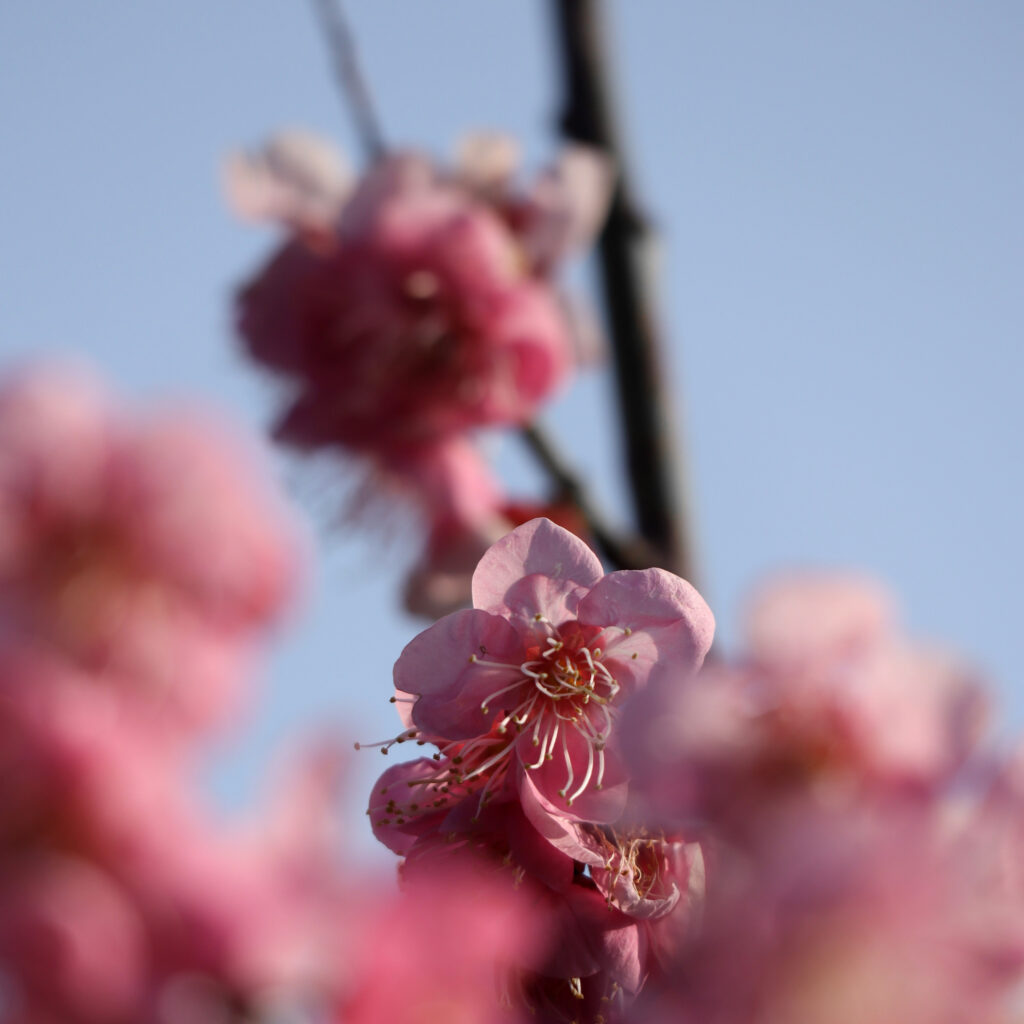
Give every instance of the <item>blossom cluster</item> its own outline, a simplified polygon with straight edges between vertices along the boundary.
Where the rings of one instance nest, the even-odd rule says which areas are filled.
[[[293,132],[273,138],[260,153],[232,156],[226,168],[227,195],[240,216],[283,224],[289,237],[238,297],[238,330],[249,356],[283,383],[286,403],[273,431],[279,440],[301,450],[342,452],[361,467],[368,495],[382,493],[417,509],[426,527],[422,557],[408,577],[406,605],[431,618],[464,604],[471,570],[486,547],[513,526],[543,510],[537,503],[525,513],[506,496],[474,440],[480,428],[523,427],[566,381],[584,349],[595,347],[588,317],[555,287],[553,275],[566,256],[586,243],[600,225],[611,184],[607,161],[588,147],[570,147],[525,189],[516,184],[518,158],[511,139],[484,135],[468,138],[450,170],[413,151],[388,154],[354,182],[338,154],[324,140]]]
[[[652,1022],[691,1021],[707,1024],[848,1024],[867,1020],[921,1024],[1008,1024],[1021,1019],[1020,987],[1024,976],[1024,908],[1019,873],[1024,815],[1018,756],[1003,757],[983,743],[986,700],[975,674],[953,657],[903,637],[884,591],[861,579],[805,574],[767,586],[752,604],[743,657],[653,685],[628,710],[625,725],[629,760],[648,820],[694,830],[709,865],[700,929],[674,950],[669,969],[640,1001],[632,1019]]]
[[[432,755],[387,769],[371,795],[369,813],[376,836],[404,858],[405,877],[426,878],[454,851],[470,849],[510,886],[552,938],[545,954],[520,958],[517,999],[537,1020],[557,1022],[757,1024],[1007,1024],[1022,1019],[1019,993],[1024,974],[1024,909],[1020,865],[1024,807],[1019,758],[1000,757],[981,744],[986,699],[976,677],[956,660],[903,637],[884,591],[861,579],[811,575],[779,581],[763,591],[751,610],[746,651],[728,662],[718,655],[702,667],[714,626],[707,607],[691,586],[659,570],[602,574],[599,562],[577,538],[540,519],[519,528],[487,551],[473,578],[474,608],[445,617],[406,646],[395,667],[395,700],[405,728],[396,740],[436,747]]]
[[[394,896],[371,875],[355,878],[339,842],[335,804],[341,761],[334,741],[308,742],[291,761],[263,809],[227,824],[200,797],[195,772],[206,740],[240,705],[256,649],[284,612],[297,581],[298,547],[294,530],[248,450],[211,417],[183,408],[141,413],[115,408],[95,382],[75,370],[50,368],[23,372],[0,386],[0,901],[0,1019],[11,1024],[218,1024],[286,1019],[359,1023],[412,1020],[422,1007],[453,1000],[475,1021],[495,1010],[492,971],[512,945],[522,944],[523,922],[486,883],[439,872],[429,885]],[[432,962],[408,953],[425,942],[428,932],[447,943]],[[489,912],[466,911],[453,896],[457,886]]]
[[[76,370],[49,368],[16,374],[0,390],[0,755],[4,780],[0,804],[0,960],[5,1021],[222,1020],[225,1006],[254,1007],[293,974],[291,963],[306,955],[317,905],[297,869],[312,871],[318,853],[306,848],[308,825],[286,808],[294,792],[258,827],[220,828],[188,784],[201,740],[237,706],[255,646],[285,608],[295,584],[296,543],[280,506],[258,472],[248,451],[211,418],[182,409],[140,414],[114,409],[96,382]],[[312,766],[297,773],[293,785],[309,785]]]
[[[619,721],[624,707],[646,689],[661,665],[685,675],[696,673],[710,644],[714,619],[692,586],[660,569],[604,573],[600,562],[581,540],[547,520],[536,519],[516,529],[489,549],[473,574],[473,608],[449,614],[409,643],[394,666],[395,700],[405,728],[394,741],[433,745],[435,754],[388,768],[372,791],[368,813],[376,836],[404,859],[403,875],[423,878],[455,851],[470,850],[507,883],[550,937],[547,954],[523,959],[517,985],[522,1005],[543,1020],[607,1019],[633,997],[667,950],[694,925],[704,886],[703,855],[685,827],[654,831],[626,819],[630,780],[620,742]]]

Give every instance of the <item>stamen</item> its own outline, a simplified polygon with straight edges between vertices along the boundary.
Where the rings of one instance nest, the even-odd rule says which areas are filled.
[[[491,787],[499,778],[505,778],[504,774],[496,772],[488,779],[481,792],[474,817],[478,818],[486,802]]]
[[[594,764],[594,745],[588,742],[587,744],[588,756],[588,762],[586,771],[583,780],[575,791],[569,796],[568,801],[570,807],[574,800],[584,792],[593,774]]]
[[[568,790],[572,785],[575,778],[571,759],[568,748],[566,733],[563,731],[561,739],[564,759],[567,770],[567,779],[564,788],[559,790],[559,794],[564,798]]]
[[[534,763],[525,765],[529,769],[537,769],[551,756],[549,751],[553,749],[559,730],[558,722],[556,721],[551,729],[545,733],[538,760]]]
[[[382,754],[388,754],[391,745],[403,743],[411,739],[416,739],[419,733],[417,728],[411,728],[392,738],[387,740],[370,743],[362,743],[357,741],[353,745],[355,750],[359,751],[363,749],[380,748]]]
[[[539,697],[536,691],[530,697],[516,708],[506,714],[504,718],[496,725],[501,733],[505,732],[509,723],[514,722],[520,726],[525,723],[533,706]]]
[[[537,679],[535,681],[535,685],[538,690],[546,696],[556,701],[561,700],[568,696],[572,696],[569,694],[550,690]]]
[[[481,711],[485,714],[489,713],[489,708],[490,702],[496,698],[517,688],[523,685],[524,680],[519,679],[513,683],[501,688],[488,696],[480,703]]]
[[[462,782],[466,782],[482,773],[495,764],[508,754],[516,744],[514,740],[501,749],[501,750],[471,772],[462,777]]]
[[[484,660],[475,654],[469,654],[468,662],[472,664],[478,664],[486,666],[514,670],[518,670],[519,666],[507,663],[491,660]]]

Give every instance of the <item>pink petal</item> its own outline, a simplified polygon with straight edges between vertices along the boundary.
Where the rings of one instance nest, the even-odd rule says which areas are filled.
[[[233,153],[226,160],[223,172],[224,186],[228,201],[236,214],[244,220],[275,221],[299,227],[330,226],[339,214],[352,186],[351,173],[342,155],[326,139],[301,131],[288,131],[272,137],[261,150],[253,153]]]
[[[602,151],[588,146],[572,145],[563,151],[555,165],[540,176],[529,199],[531,216],[528,220],[522,241],[532,263],[543,269],[548,269],[571,253],[589,244],[603,225],[615,180],[614,165]]]
[[[605,749],[605,767],[603,788],[597,789],[593,779],[581,794],[574,798],[570,808],[567,797],[584,780],[588,762],[585,741],[575,732],[567,733],[567,746],[573,769],[573,788],[567,787],[568,772],[562,743],[557,741],[554,756],[535,769],[524,768],[532,757],[536,761],[537,753],[530,740],[529,731],[524,731],[517,745],[521,765],[520,794],[526,812],[536,827],[547,835],[552,833],[551,828],[539,824],[547,817],[595,823],[609,823],[618,819],[624,810],[628,788],[628,778],[620,759],[611,747]],[[565,798],[559,794],[561,790],[568,790]]]
[[[48,1010],[31,1020],[125,1020],[138,1018],[146,981],[147,937],[136,906],[117,881],[83,860],[43,851],[30,856],[6,856],[0,876],[0,953],[6,973],[31,1001]]]
[[[607,857],[598,849],[595,839],[583,830],[579,821],[559,813],[555,807],[539,793],[534,785],[524,780],[521,790],[521,808],[537,834],[553,847],[573,860],[595,868],[604,866]]]
[[[643,965],[646,942],[642,940],[638,924],[619,912],[609,909],[603,896],[595,890],[574,886],[569,897],[560,908],[559,945],[545,966],[545,973],[567,977],[586,976],[603,971],[630,992],[635,992],[643,980]]]
[[[556,846],[541,834],[525,814],[513,787],[506,788],[507,801],[486,804],[481,811],[477,796],[471,793],[444,820],[441,831],[446,833],[450,830],[481,840],[494,851],[508,849],[514,864],[526,871],[529,877],[555,891],[564,891],[573,884],[574,874],[573,858],[558,850]]]
[[[520,631],[528,635],[547,636],[548,630],[536,616],[541,616],[544,621],[557,626],[567,621],[576,619],[580,599],[587,594],[587,589],[570,580],[557,580],[542,574],[533,574],[515,582],[504,594],[505,608],[504,615],[509,616]]]
[[[473,191],[483,196],[499,199],[507,189],[521,162],[521,147],[513,137],[497,132],[476,132],[465,135],[458,143],[454,164],[454,170],[459,181]]]
[[[475,609],[453,612],[417,636],[406,646],[393,668],[396,691],[419,695],[411,713],[414,723],[427,734],[450,739],[467,739],[487,733],[495,708],[488,716],[482,712],[481,703],[490,695],[522,678],[519,666],[523,659],[521,639],[506,619]]]
[[[704,599],[689,583],[664,570],[655,569],[615,571],[598,582],[580,603],[579,616],[581,622],[599,626],[617,626],[648,634],[654,641],[659,659],[672,664],[674,671],[681,673],[695,670],[701,663],[711,644],[714,630],[714,618]],[[617,638],[615,646],[608,644],[609,655],[625,640]]]
[[[421,758],[414,761],[393,765],[384,772],[374,785],[370,798],[368,811],[373,832],[378,840],[399,856],[405,856],[422,835],[435,831],[457,798],[453,796],[441,807],[435,809],[429,806],[435,801],[443,798],[437,790],[420,783],[437,776],[440,766],[431,758]]]
[[[890,634],[894,615],[892,599],[878,583],[851,575],[805,572],[779,578],[763,586],[752,601],[747,614],[748,649],[756,661],[788,669],[834,658],[843,658],[879,642]]]
[[[418,153],[402,152],[392,154],[378,163],[362,178],[343,212],[340,228],[344,238],[356,238],[372,231],[384,205],[399,201],[428,199],[439,192],[440,185],[436,169],[429,159]]]
[[[490,548],[481,560],[473,577],[473,601],[476,608],[501,614],[507,612],[506,596],[511,588],[524,577],[536,574],[546,576],[556,581],[567,581],[589,587],[601,580],[603,570],[599,559],[579,538],[548,520],[543,518],[533,520],[517,528]]]
[[[505,372],[499,378],[504,386],[495,390],[492,400],[496,405],[495,418],[522,422],[530,417],[541,400],[549,397],[566,378],[573,364],[572,337],[562,309],[547,285],[526,281],[506,291],[500,302],[496,304],[489,329],[498,355],[504,359]]]

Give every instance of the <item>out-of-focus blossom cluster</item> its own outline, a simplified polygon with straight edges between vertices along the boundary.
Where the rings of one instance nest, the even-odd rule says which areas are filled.
[[[22,372],[0,389],[0,852],[0,981],[4,1021],[136,1022],[219,1021],[258,1011],[281,987],[305,985],[329,956],[331,921],[321,918],[328,852],[313,824],[327,808],[329,772],[314,759],[300,767],[265,820],[231,828],[220,827],[193,793],[192,774],[201,740],[237,706],[256,645],[284,609],[296,583],[297,546],[281,507],[257,471],[250,452],[210,418],[182,408],[143,415],[113,408],[96,382],[76,370],[51,368]],[[306,789],[302,813],[290,805]]]
[[[307,743],[260,812],[232,824],[220,820],[197,794],[195,771],[205,738],[239,705],[255,649],[283,612],[296,585],[297,547],[293,531],[246,449],[210,418],[182,409],[142,414],[113,408],[97,385],[76,371],[51,369],[25,372],[0,386],[0,874],[0,1019],[6,1024],[224,1024],[265,1021],[417,1022],[429,1001],[461,1008],[443,1019],[485,1021],[500,1012],[494,970],[522,940],[525,922],[499,893],[448,865],[430,884],[393,896],[372,877],[355,877],[338,845],[334,803],[341,761],[332,743]],[[414,961],[410,951],[442,943]],[[469,909],[459,899],[477,893]]]
[[[612,180],[606,160],[585,147],[570,147],[526,188],[517,184],[518,156],[513,141],[493,135],[468,138],[451,169],[410,151],[385,156],[354,182],[339,155],[323,140],[291,132],[274,138],[260,153],[232,156],[226,170],[228,197],[239,215],[278,222],[289,231],[288,239],[238,297],[238,328],[250,356],[284,382],[286,404],[274,428],[277,439],[303,450],[332,450],[356,457],[372,489],[415,507],[425,523],[423,555],[408,577],[407,607],[432,618],[467,603],[471,570],[488,545],[521,521],[474,441],[479,428],[523,426],[566,380],[583,349],[594,348],[590,321],[555,288],[553,275],[567,255],[586,244],[601,224]],[[556,511],[536,503],[530,515]]]
[[[521,956],[515,1000],[539,1021],[648,1024],[1010,1024],[1024,1019],[1020,994],[1024,973],[1023,807],[1020,765],[981,746],[985,699],[977,679],[955,659],[904,638],[884,592],[862,580],[818,575],[787,579],[766,588],[754,603],[743,655],[700,665],[711,642],[712,616],[691,586],[659,570],[602,574],[598,561],[576,538],[543,520],[516,529],[487,552],[473,576],[474,609],[447,616],[408,644],[395,666],[395,700],[405,728],[393,742],[431,745],[433,755],[389,768],[372,792],[369,811],[376,836],[404,858],[403,875],[426,880],[454,851],[471,850],[489,861],[553,938],[546,953]]]
[[[625,745],[644,819],[667,829],[684,828],[701,844],[708,872],[700,926],[680,943],[633,1010],[630,1021],[713,1024],[890,1024],[1008,1024],[1023,1019],[1020,995],[1024,964],[1024,908],[1019,870],[1024,809],[1018,765],[981,746],[986,699],[974,675],[949,655],[912,643],[899,631],[886,595],[864,580],[824,576],[788,577],[763,590],[752,605],[743,657],[707,666],[699,675],[671,672],[631,703],[624,722]]]

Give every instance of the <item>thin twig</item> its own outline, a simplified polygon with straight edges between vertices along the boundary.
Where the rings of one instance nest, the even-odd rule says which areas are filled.
[[[521,437],[543,467],[563,498],[570,501],[583,518],[592,537],[614,569],[645,568],[655,564],[656,559],[653,551],[639,538],[623,538],[611,528],[592,502],[583,485],[551,439],[539,424],[535,422],[521,428]]]
[[[658,551],[662,566],[692,580],[695,570],[684,494],[677,482],[679,463],[673,440],[675,427],[657,329],[650,255],[651,231],[630,193],[627,160],[613,111],[601,0],[553,0],[564,76],[565,104],[560,127],[567,138],[601,147],[609,154],[619,174],[607,220],[598,242],[599,265],[615,361],[620,414],[625,440],[625,454],[638,528],[650,545]]]
[[[387,152],[383,135],[368,86],[360,68],[355,41],[340,0],[311,0],[328,45],[336,81],[353,117],[357,133],[368,161],[374,163]]]

